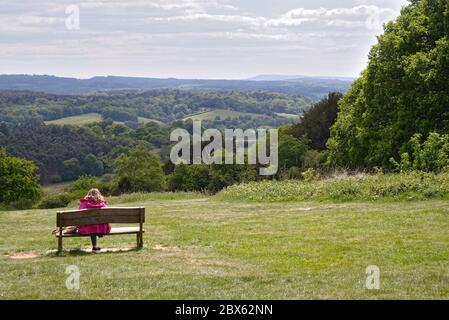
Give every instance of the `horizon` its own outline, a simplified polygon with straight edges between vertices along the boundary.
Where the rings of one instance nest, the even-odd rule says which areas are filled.
[[[274,4],[267,0],[151,0],[104,1],[86,0],[74,5],[70,0],[54,1],[37,1],[26,0],[19,2],[7,1],[0,16],[0,35],[4,44],[0,49],[0,58],[3,62],[1,74],[32,74],[83,79],[109,75],[131,77],[167,79],[242,80],[260,75],[300,75],[308,77],[342,77],[357,78],[366,66],[369,50],[383,31],[382,25],[388,21],[395,19],[406,0],[344,0],[340,1],[320,0],[287,0]]]
[[[354,80],[359,77],[355,77],[320,75],[312,75],[290,74],[258,74],[251,76],[247,78],[186,78],[176,77],[168,76],[170,77],[150,76],[140,76],[118,75],[108,74],[110,75],[95,75],[88,77],[64,76],[52,74],[44,74],[18,73],[14,74],[4,73],[0,73],[0,77],[3,76],[30,76],[28,77],[36,76],[61,78],[81,80],[89,80],[95,78],[105,78],[109,77],[124,78],[156,79],[167,80],[173,79],[180,80],[194,80],[221,81],[284,81],[288,79],[270,80],[256,80],[253,78],[262,77],[283,77],[290,78],[287,80],[294,80],[302,78],[327,79],[344,80]]]

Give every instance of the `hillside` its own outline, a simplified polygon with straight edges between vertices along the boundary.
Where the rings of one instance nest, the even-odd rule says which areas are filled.
[[[307,97],[315,101],[319,99],[328,93],[333,91],[344,92],[348,89],[352,81],[351,79],[316,78],[310,77],[298,79],[278,81],[228,80],[174,79],[119,77],[114,76],[100,77],[95,77],[88,79],[65,78],[45,75],[0,75],[0,90],[23,90],[36,91],[57,94],[84,94],[104,90],[135,90],[144,91],[158,89],[175,89],[190,90],[200,92],[222,91],[227,92],[235,91],[242,92],[266,90],[274,92],[291,94]]]
[[[61,95],[23,91],[10,91],[0,91],[0,106],[2,110],[0,117],[0,122],[10,125],[21,124],[40,124],[44,122],[52,124],[71,124],[95,122],[101,119],[111,119],[117,122],[138,124],[139,122],[158,121],[168,124],[174,121],[181,120],[192,115],[215,110],[226,110],[240,115],[251,114],[259,115],[257,125],[268,126],[278,126],[292,122],[290,120],[277,116],[278,112],[298,115],[309,109],[312,103],[309,98],[293,95],[270,92],[196,92],[181,90],[154,90],[143,92],[131,92],[127,91],[113,92],[100,92],[88,95]],[[255,124],[244,117],[240,117],[238,122],[234,121],[231,125],[238,127],[247,127]]]
[[[45,125],[66,125],[83,126],[105,120],[99,113],[89,113],[81,115],[65,117],[54,120],[49,121],[45,121]],[[136,121],[140,124],[144,124],[150,122],[155,122],[159,124],[163,124],[160,121],[146,118],[144,117],[138,117]],[[124,124],[120,121],[116,121],[115,123]]]

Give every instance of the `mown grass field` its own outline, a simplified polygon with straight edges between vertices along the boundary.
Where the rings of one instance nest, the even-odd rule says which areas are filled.
[[[81,126],[93,123],[102,121],[102,117],[100,114],[96,113],[87,113],[89,114],[85,114],[76,116],[66,117],[55,120],[49,121],[45,121],[45,124],[49,125],[53,124],[54,125],[70,125]]]
[[[206,121],[214,121],[218,115],[222,121],[228,118],[234,119],[237,118],[241,116],[249,116],[252,118],[262,118],[265,116],[264,115],[253,113],[248,113],[235,111],[231,110],[217,109],[218,110],[214,110],[194,115],[184,118],[184,120],[190,119],[192,120],[199,121],[197,120]]]
[[[298,121],[299,121],[300,117],[299,115],[286,113],[276,113],[277,116],[293,120]]]
[[[81,252],[65,253],[60,257],[47,251],[56,248],[56,240],[50,233],[55,223],[55,209],[0,212],[0,273],[0,299],[103,299],[107,298],[164,299],[413,299],[449,299],[449,202],[442,200],[386,202],[350,202],[346,203],[320,202],[223,202],[217,198],[194,194],[145,195],[129,195],[111,200],[113,205],[146,206],[147,218],[144,250],[130,252],[90,254]],[[99,242],[103,248],[135,246],[135,236],[115,236],[102,238]],[[80,291],[71,291],[65,287],[65,268],[70,265],[77,265],[80,271]],[[365,286],[367,265],[377,265],[381,270],[380,290],[368,290]],[[88,237],[64,240],[65,249],[89,248]]]
[[[66,117],[50,121],[45,121],[45,124],[50,125],[65,125],[82,126],[102,121],[103,120],[102,116],[98,113],[89,113],[81,115]],[[147,118],[143,117],[138,117],[138,122],[141,123],[155,122],[159,124],[164,124],[157,120]],[[117,123],[123,124],[125,122],[115,121]]]

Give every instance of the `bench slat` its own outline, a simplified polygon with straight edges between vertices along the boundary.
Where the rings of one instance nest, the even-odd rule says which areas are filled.
[[[63,219],[64,226],[71,226],[90,225],[108,223],[139,223],[140,216],[132,216],[110,215],[105,215],[101,216],[94,216],[71,218],[68,219],[66,218]]]
[[[119,235],[132,234],[136,234],[140,233],[140,231],[139,227],[114,227],[116,228],[111,228],[111,232],[110,233],[105,235],[105,236],[112,235]],[[76,233],[74,234],[63,234],[62,238],[69,237],[86,237],[91,235],[85,235]],[[59,232],[56,235],[56,237],[60,237]],[[142,230],[143,233],[146,230]]]

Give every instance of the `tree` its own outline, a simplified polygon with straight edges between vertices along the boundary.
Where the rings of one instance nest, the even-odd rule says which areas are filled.
[[[63,179],[67,181],[74,180],[78,178],[82,173],[82,168],[80,163],[78,159],[74,158],[72,158],[67,160],[63,161]]]
[[[30,161],[14,157],[9,157],[6,152],[6,148],[0,148],[0,203],[4,203],[7,204],[15,202],[29,202],[33,203],[39,199],[41,195],[41,189],[38,182],[38,178],[35,174],[37,169],[34,163]]]
[[[325,150],[327,141],[330,135],[330,127],[334,124],[337,117],[338,109],[338,101],[342,98],[342,94],[333,92],[319,102],[313,105],[309,111],[305,112],[301,118],[299,123],[292,126],[289,133],[295,137],[308,139],[308,144],[312,149],[319,150]]]
[[[331,163],[352,167],[371,167],[378,166],[391,167],[390,157],[398,158],[404,151],[410,138],[416,133],[427,136],[431,132],[444,133],[449,131],[449,35],[449,2],[445,0],[422,0],[413,2],[402,9],[401,14],[396,21],[387,24],[383,35],[378,38],[378,43],[370,50],[368,67],[340,102],[340,111],[336,122],[331,131],[331,137],[328,143]]]
[[[302,167],[303,163],[304,157],[308,149],[304,141],[295,137],[290,135],[280,134],[279,139],[279,146],[278,150],[279,166],[282,169],[293,167]]]
[[[408,147],[409,151],[401,154],[401,160],[399,163],[392,158],[390,160],[396,169],[400,171],[415,170],[434,172],[438,172],[444,169],[449,169],[449,135],[441,135],[432,131],[424,142],[422,142],[422,135],[416,134],[409,140]]]
[[[83,165],[83,173],[87,175],[95,176],[99,176],[103,175],[104,171],[104,166],[102,161],[97,159],[97,157],[93,154],[89,154],[84,158]]]
[[[130,150],[128,155],[123,154],[116,159],[114,166],[114,176],[113,183],[117,191],[122,192],[149,192],[162,191],[165,186],[165,178],[162,164],[158,157],[149,155],[148,149],[144,147],[137,147]]]

